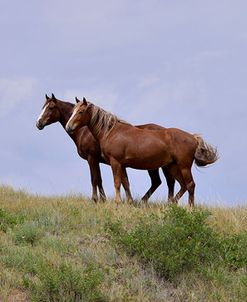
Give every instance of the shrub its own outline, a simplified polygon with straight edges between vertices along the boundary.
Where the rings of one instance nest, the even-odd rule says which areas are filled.
[[[106,301],[99,288],[103,279],[103,273],[95,266],[91,263],[89,263],[84,267],[77,268],[74,264],[61,260],[57,263],[52,262],[45,258],[42,253],[34,249],[30,250],[30,246],[16,246],[15,248],[6,246],[0,255],[0,262],[9,267],[21,272],[23,277],[23,284],[26,289],[29,290],[33,301],[52,302],[56,301],[63,302],[73,302],[77,301],[96,302]]]
[[[130,230],[124,230],[120,222],[108,222],[107,227],[113,235],[116,241],[126,248],[129,253],[134,254],[140,257],[142,261],[152,263],[157,272],[162,276],[168,279],[173,279],[181,272],[194,269],[205,263],[209,264],[219,258],[220,243],[217,234],[205,223],[209,213],[198,210],[194,210],[190,212],[181,207],[174,206],[170,206],[167,211],[163,212],[161,218],[154,214],[148,215],[144,218],[140,219],[139,223]]]
[[[247,268],[247,233],[243,233],[241,234],[236,234],[228,236],[222,239],[221,246],[222,244],[222,259],[223,257],[225,263],[229,265],[231,269]]]
[[[33,245],[40,239],[41,235],[41,231],[39,227],[33,222],[27,222],[19,227],[19,228],[15,230],[14,235],[14,241],[18,244],[25,244],[29,243],[29,244]]]
[[[21,217],[19,217],[5,210],[0,208],[0,230],[3,230],[1,231],[6,232],[9,227],[12,227],[17,224],[21,222],[22,221]]]
[[[105,301],[105,299],[98,288],[102,280],[102,275],[100,271],[93,266],[89,266],[83,271],[74,268],[71,264],[66,263],[62,263],[57,266],[47,265],[39,270],[34,278],[27,275],[24,278],[24,286],[30,290],[32,295],[33,301],[41,301],[54,302],[52,301],[67,302],[82,301],[89,302],[93,301],[98,302]]]
[[[33,274],[37,273],[37,272],[39,268],[40,267],[44,265],[44,260],[43,256],[39,253],[36,252],[36,253],[27,246],[15,246],[17,247],[10,246],[6,246],[2,248],[0,255],[0,262],[1,262],[6,266],[17,270],[25,273],[29,273]]]

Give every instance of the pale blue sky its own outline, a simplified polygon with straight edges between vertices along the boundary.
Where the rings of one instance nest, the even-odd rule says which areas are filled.
[[[169,127],[177,127],[193,133],[201,133],[206,141],[218,147],[220,159],[217,163],[206,169],[193,169],[196,185],[196,200],[211,203],[234,205],[246,203],[247,193],[245,170],[247,166],[246,114],[247,108],[247,1],[197,1],[163,1],[159,0],[145,1],[56,1],[1,1],[0,20],[1,51],[0,86],[0,119],[1,123],[0,138],[0,183],[12,185],[16,188],[24,188],[34,193],[55,194],[70,192],[77,192],[90,196],[91,188],[87,163],[78,157],[74,144],[59,124],[50,126],[41,131],[36,130],[35,121],[41,111],[45,93],[54,93],[58,98],[73,101],[74,96],[85,97],[133,124],[153,122]],[[141,196],[149,185],[149,180],[145,171],[128,170],[134,197]],[[113,186],[110,168],[105,166],[102,170],[104,187],[108,195],[113,196]],[[152,199],[167,197],[167,191],[164,178],[163,183]]]

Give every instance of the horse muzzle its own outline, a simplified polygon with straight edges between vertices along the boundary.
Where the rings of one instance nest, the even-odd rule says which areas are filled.
[[[72,134],[74,131],[70,126],[66,125],[66,128],[65,128],[68,134]]]
[[[42,130],[44,127],[44,125],[39,121],[36,122],[36,127],[40,130]]]

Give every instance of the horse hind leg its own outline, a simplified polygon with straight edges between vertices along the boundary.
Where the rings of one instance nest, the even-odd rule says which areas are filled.
[[[174,165],[173,169],[171,170],[170,169],[170,173],[172,171],[172,174],[175,180],[177,180],[180,185],[180,189],[176,195],[174,196],[176,197],[172,197],[171,201],[174,203],[178,203],[179,199],[183,196],[187,189],[186,184],[184,180],[183,176],[179,168],[179,167]]]
[[[190,206],[194,206],[194,194],[195,184],[191,173],[191,169],[187,168],[181,169],[177,166],[173,166],[175,167],[171,170],[168,170],[171,172],[172,170],[172,174],[174,178],[178,181],[180,185],[180,189],[179,191],[174,198],[170,199],[175,203],[178,203],[179,199],[183,196],[186,191],[188,191],[189,195],[189,204]]]
[[[148,173],[150,177],[151,181],[151,186],[147,192],[144,195],[141,199],[144,203],[147,203],[148,200],[155,190],[160,186],[161,182],[160,176],[159,174],[159,170],[157,169],[155,170],[148,170]]]
[[[179,203],[178,202],[182,196],[183,196],[186,191],[186,189],[185,185],[180,183],[181,188],[180,189],[178,193],[176,195],[174,199],[173,199],[175,203]]]
[[[98,183],[98,187],[100,198],[101,201],[104,202],[106,201],[106,196],[102,185],[102,181],[99,185]]]
[[[195,183],[193,179],[192,173],[190,168],[186,168],[181,171],[183,176],[184,181],[186,185],[186,189],[188,190],[189,195],[188,200],[189,206],[194,207],[194,199]]]
[[[174,199],[174,194],[175,180],[174,175],[173,177],[175,171],[174,170],[175,165],[170,165],[172,166],[168,166],[162,167],[162,169],[163,173],[166,179],[167,184],[168,188],[168,201],[173,201]]]

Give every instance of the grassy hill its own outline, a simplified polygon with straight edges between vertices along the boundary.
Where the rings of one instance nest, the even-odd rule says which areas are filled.
[[[199,207],[192,211],[181,207],[154,204],[148,207],[123,204],[116,206],[111,200],[103,204],[94,204],[82,196],[66,196],[50,197],[36,196],[4,186],[0,186],[0,301],[99,301],[170,302],[181,301],[247,301],[247,208],[213,208]]]

